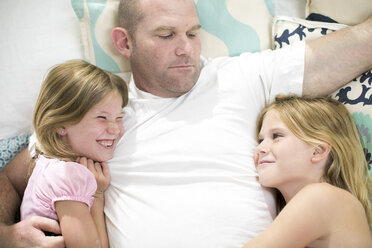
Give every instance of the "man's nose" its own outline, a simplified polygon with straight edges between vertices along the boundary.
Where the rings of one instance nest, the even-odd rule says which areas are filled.
[[[177,56],[186,55],[187,55],[191,54],[193,48],[192,47],[191,41],[190,38],[185,35],[185,36],[180,37],[177,44],[176,53]]]

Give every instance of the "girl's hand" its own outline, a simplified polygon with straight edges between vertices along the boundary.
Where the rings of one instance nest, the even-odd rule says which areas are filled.
[[[97,182],[97,193],[95,194],[103,194],[110,182],[110,175],[108,166],[106,162],[95,162],[91,159],[89,159],[85,157],[79,157],[76,162],[77,162],[87,167],[93,174],[94,175]]]

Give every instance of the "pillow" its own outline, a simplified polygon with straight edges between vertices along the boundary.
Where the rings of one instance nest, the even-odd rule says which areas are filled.
[[[202,27],[200,34],[202,42],[202,47],[201,54],[206,57],[229,56],[239,55],[242,51],[248,51],[253,52],[271,48],[271,24],[275,9],[271,1],[263,0],[256,1],[236,0],[217,1],[211,0],[194,0],[196,4]],[[73,1],[74,8],[80,19],[85,58],[90,62],[102,68],[116,73],[121,72],[130,72],[130,67],[128,61],[116,52],[111,41],[111,31],[117,25],[117,12],[119,0],[108,0],[106,1],[87,1],[84,5],[83,1]]]
[[[328,17],[340,23],[350,25],[354,25],[362,22],[372,15],[372,0],[307,0],[306,11],[306,16],[312,13],[320,14]]]
[[[20,135],[11,138],[5,139],[0,139],[0,170],[19,152],[28,145],[29,137],[31,135]]]
[[[372,70],[364,73],[343,87],[331,94],[332,97],[345,104],[345,105],[351,113],[358,129],[369,165],[369,171],[372,176],[371,162],[372,142],[372,92],[371,88],[372,80]],[[302,40],[311,40],[339,29],[347,27],[346,25],[331,23],[317,22],[300,19],[281,16],[274,18],[273,29],[273,48],[278,49]]]
[[[0,139],[5,139],[29,133],[31,132],[31,121],[34,104],[38,95],[41,83],[49,68],[54,65],[69,59],[78,58],[83,58],[78,18],[72,8],[70,1],[48,0],[50,1],[40,0],[27,1],[19,0],[13,0],[11,1],[0,1],[0,90],[0,108],[1,112],[0,123]]]
[[[41,83],[49,68],[54,65],[75,58],[83,58],[79,22],[72,8],[70,1],[51,0],[47,1],[43,0],[24,1],[20,0],[0,1],[0,94],[0,169],[28,144],[28,135],[32,132],[31,123],[33,108],[38,95]]]

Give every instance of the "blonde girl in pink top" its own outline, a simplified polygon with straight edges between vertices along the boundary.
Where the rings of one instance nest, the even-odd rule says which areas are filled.
[[[313,98],[289,96],[287,97],[277,97],[275,101],[264,109],[258,118],[257,127],[257,139],[259,144],[256,149],[255,158],[259,182],[264,186],[277,189],[277,204],[279,213],[267,230],[243,247],[247,248],[253,247],[266,248],[278,247],[287,248],[320,248],[345,247],[372,248],[371,226],[372,222],[371,202],[372,186],[367,164],[359,136],[351,115],[343,104],[331,98]]]
[[[80,60],[71,60],[57,66],[50,71],[44,81],[34,110],[33,123],[37,139],[35,155],[30,163],[30,177],[24,195],[21,207],[21,219],[25,219],[36,215],[59,220],[60,228],[66,247],[109,247],[103,211],[104,203],[104,190],[108,187],[110,179],[109,170],[106,161],[113,157],[114,150],[123,133],[123,108],[128,101],[127,85],[121,78],[84,61]]]

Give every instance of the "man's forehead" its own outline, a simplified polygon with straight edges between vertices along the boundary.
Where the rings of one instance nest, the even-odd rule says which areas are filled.
[[[170,0],[172,1],[166,0],[140,0],[141,11],[145,18],[147,17],[152,18],[150,17],[178,18],[194,18],[198,19],[198,16],[195,4],[193,0]]]
[[[191,5],[184,2],[185,6],[178,6],[171,2],[185,1],[189,0],[174,0],[170,1],[156,0],[141,0],[144,1],[148,1],[147,4],[151,1],[159,3],[158,5],[146,6],[142,9],[142,13],[143,17],[141,23],[145,25],[146,29],[155,31],[160,30],[186,30],[188,31],[197,30],[201,28],[199,21],[198,15],[193,1],[191,1]]]

